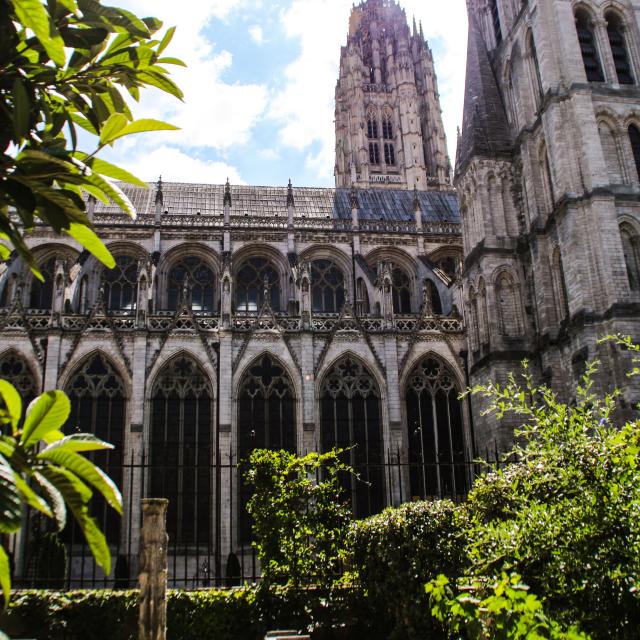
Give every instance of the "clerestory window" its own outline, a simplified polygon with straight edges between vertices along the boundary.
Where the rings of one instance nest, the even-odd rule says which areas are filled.
[[[273,311],[280,311],[280,294],[279,277],[277,272],[267,259],[259,257],[252,257],[245,262],[238,272],[236,288],[236,310],[243,312],[259,312],[264,302],[264,296],[265,288],[268,292],[270,305]]]
[[[604,15],[607,22],[607,33],[615,68],[617,80],[621,84],[633,84],[634,80],[632,75],[628,52],[625,39],[623,24],[619,16],[616,13],[610,12]]]
[[[591,17],[587,12],[581,10],[575,13],[575,19],[577,34],[586,75],[589,82],[602,82],[604,79],[600,62],[596,46],[595,37]]]
[[[342,272],[332,261],[325,259],[319,259],[313,261],[311,265],[311,283],[312,311],[316,313],[336,313],[340,311],[344,303],[344,277]]]
[[[168,294],[168,308],[175,311],[182,302],[188,303],[193,311],[214,312],[215,279],[213,270],[199,257],[191,256],[182,259],[172,267],[169,273]]]
[[[115,256],[116,263],[113,269],[104,269],[104,300],[109,310],[135,310],[137,302],[137,262],[134,257],[126,255]]]

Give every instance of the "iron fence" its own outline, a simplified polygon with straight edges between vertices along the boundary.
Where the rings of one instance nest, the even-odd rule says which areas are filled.
[[[251,542],[251,521],[245,507],[251,490],[243,479],[249,465],[231,453],[208,457],[199,452],[188,466],[176,457],[150,459],[145,452],[131,455],[123,465],[110,464],[107,470],[111,477],[119,480],[123,497],[123,513],[120,517],[99,498],[93,498],[92,514],[106,535],[112,556],[112,570],[108,576],[97,566],[77,525],[70,521],[61,533],[55,532],[51,521],[32,511],[27,511],[21,532],[11,538],[10,545],[14,588],[131,588],[137,586],[138,566],[138,543],[142,516],[141,501],[142,497],[166,497],[169,501],[167,518],[169,587],[183,589],[231,586],[254,583],[260,579],[259,562]],[[396,506],[412,500],[449,498],[455,501],[464,500],[476,476],[489,467],[497,468],[514,461],[503,456],[496,450],[486,450],[481,461],[446,462],[405,459],[400,453],[387,451],[377,462],[362,462],[355,465],[356,476],[343,480],[344,498],[351,506],[354,517],[366,517],[390,505]]]

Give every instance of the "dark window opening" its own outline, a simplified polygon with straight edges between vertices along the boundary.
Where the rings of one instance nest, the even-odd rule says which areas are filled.
[[[149,496],[167,498],[169,502],[167,517],[167,529],[171,542],[179,546],[189,545],[206,546],[211,544],[212,466],[213,398],[209,382],[204,373],[192,359],[181,356],[171,361],[160,374],[154,385],[151,402],[150,462],[151,468]]]
[[[392,271],[392,289],[393,309],[395,314],[409,314],[412,312],[411,305],[411,282],[406,272],[398,267],[394,267]]]
[[[345,498],[350,503],[355,517],[360,518],[379,512],[385,504],[381,406],[379,390],[372,375],[356,360],[346,357],[339,361],[328,374],[322,384],[320,397],[321,445],[324,452],[336,447],[343,449],[343,459],[355,469],[356,475],[346,474],[340,478]]]
[[[98,353],[86,361],[75,373],[69,381],[65,390],[71,403],[71,412],[64,428],[66,435],[79,431],[91,433],[114,446],[111,450],[90,452],[86,455],[109,476],[118,487],[122,487],[122,473],[125,415],[125,391],[123,381],[115,369],[103,354]],[[108,542],[112,544],[118,544],[121,522],[121,517],[106,502],[101,496],[96,494],[92,499],[90,511],[106,535]],[[84,539],[77,524],[73,522],[68,524],[63,536],[68,543],[81,543]]]
[[[497,0],[490,0],[490,5],[491,17],[495,36],[496,40],[496,45],[500,44],[502,40],[502,36],[500,22],[499,13],[497,4]]]
[[[388,165],[395,165],[395,154],[394,147],[393,143],[385,143],[384,146],[385,163]]]
[[[251,539],[251,519],[245,508],[251,496],[251,489],[245,478],[247,463],[252,451],[257,448],[296,452],[295,400],[292,382],[282,367],[268,355],[264,355],[259,361],[249,368],[240,385],[238,395],[238,480],[239,490],[238,513],[238,539],[241,544],[247,544]]]
[[[378,129],[377,120],[374,115],[369,115],[367,122],[367,138],[378,138]]]
[[[53,302],[54,281],[54,277],[56,258],[54,257],[39,265],[39,269],[45,281],[41,281],[33,276],[32,281],[29,304],[29,308],[34,309],[47,310],[51,310]]]
[[[628,128],[628,132],[633,154],[635,165],[637,172],[638,178],[640,181],[640,132],[635,125],[630,125]]]
[[[190,306],[193,311],[200,311],[209,313],[214,311],[215,278],[212,269],[200,258],[193,256],[181,260],[169,271],[168,306],[169,310],[176,310],[186,294],[190,300]]]
[[[131,256],[123,256],[125,255],[114,258],[116,263],[113,269],[104,269],[104,300],[109,310],[135,310],[137,302],[137,261]]]
[[[383,138],[387,140],[393,140],[393,126],[390,118],[386,117],[383,120],[382,124]]]
[[[620,84],[633,84],[634,80],[631,71],[622,23],[616,14],[607,14],[605,18],[607,22],[607,32],[615,67],[617,79]]]
[[[316,313],[338,313],[344,304],[344,277],[342,273],[334,263],[329,260],[322,259],[312,261],[311,270],[311,282],[312,310]]]
[[[590,16],[585,11],[580,11],[576,13],[576,28],[584,66],[588,82],[602,82],[604,79],[595,43],[595,40]]]
[[[461,402],[458,398],[459,390],[451,373],[444,364],[428,356],[418,365],[410,376],[405,399],[408,431],[411,497],[421,499],[442,495],[454,497],[466,494],[469,488],[467,462],[465,451]]]
[[[380,164],[380,160],[379,147],[378,143],[369,142],[369,160],[371,164]]]
[[[236,310],[246,312],[258,312],[264,303],[265,286],[269,293],[269,302],[273,311],[280,311],[280,290],[278,273],[266,258],[254,257],[247,260],[238,272],[236,290]]]

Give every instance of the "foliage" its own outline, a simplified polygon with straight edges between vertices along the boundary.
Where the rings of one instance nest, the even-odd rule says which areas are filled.
[[[340,450],[321,454],[313,453],[301,456],[281,450],[277,451],[257,449],[251,453],[247,479],[253,489],[247,508],[253,519],[254,546],[261,564],[263,581],[266,586],[278,584],[297,588],[305,584],[314,584],[321,587],[330,586],[340,569],[340,558],[350,519],[350,512],[345,502],[340,482],[340,474],[349,473],[349,467],[340,460]]]
[[[98,152],[123,136],[141,132],[176,128],[165,123],[148,119],[134,120],[124,96],[126,91],[135,101],[139,99],[140,88],[152,86],[181,99],[182,93],[167,75],[166,65],[183,63],[162,55],[174,32],[172,27],[159,40],[154,37],[163,24],[155,18],[139,18],[126,10],[103,6],[96,0],[0,0],[0,221],[0,260],[7,259],[11,244],[28,262],[36,274],[38,270],[24,241],[23,232],[30,232],[38,218],[58,232],[66,232],[108,266],[113,267],[113,258],[95,234],[86,213],[85,194],[116,204],[131,216],[135,213],[129,200],[109,178],[146,186],[131,174],[97,157]],[[97,148],[90,152],[78,149],[78,139],[96,137]]]
[[[403,638],[445,637],[441,626],[429,615],[428,604],[423,585],[425,581],[442,573],[454,577],[464,572],[465,563],[463,530],[465,525],[458,508],[448,500],[441,501],[408,503],[396,508],[387,508],[382,513],[352,524],[348,544],[350,551],[349,560],[358,585],[366,593],[371,616],[378,631],[385,630],[382,635]]]
[[[449,630],[468,640],[514,640],[522,638],[529,640],[588,640],[588,636],[580,632],[574,627],[563,630],[558,623],[549,619],[545,614],[540,600],[523,584],[517,574],[509,576],[503,573],[499,580],[491,585],[479,580],[459,586],[457,596],[452,590],[448,579],[442,575],[427,584],[425,590],[430,597],[432,615],[438,620],[446,624]]]
[[[43,393],[29,407],[21,426],[22,401],[16,389],[7,380],[0,380],[0,507],[0,533],[7,534],[14,533],[22,527],[24,507],[28,506],[54,520],[59,531],[65,526],[68,508],[77,521],[97,562],[107,575],[111,571],[111,556],[105,537],[89,513],[89,504],[95,488],[110,506],[122,514],[122,500],[119,490],[107,475],[84,456],[85,452],[114,448],[87,432],[64,436],[61,430],[69,415],[70,405],[67,395],[58,390]],[[10,592],[10,575],[9,558],[4,548],[0,545],[0,581],[6,602]]]
[[[517,431],[514,452],[519,462],[479,479],[470,495],[466,508],[469,519],[467,550],[470,562],[470,581],[477,578],[498,582],[502,574],[517,574],[543,602],[544,609],[554,619],[565,625],[575,624],[595,638],[634,638],[640,625],[640,423],[632,422],[618,428],[613,421],[616,392],[599,399],[593,392],[593,376],[598,364],[591,364],[577,392],[575,405],[563,404],[547,387],[535,388],[528,370],[524,371],[522,385],[512,375],[505,386],[490,384],[473,390],[488,399],[490,412],[499,420],[506,415],[521,417],[522,425]]]

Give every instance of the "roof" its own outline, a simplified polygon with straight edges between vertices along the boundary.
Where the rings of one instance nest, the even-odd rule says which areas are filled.
[[[456,162],[456,173],[462,171],[465,165],[475,156],[504,156],[511,152],[512,142],[503,102],[499,90],[483,37],[474,11],[469,9],[469,28],[462,132],[458,142]]]
[[[223,216],[224,185],[199,184],[162,182],[162,212],[173,215]],[[337,219],[351,219],[350,188],[327,188],[293,187],[294,218]],[[357,190],[359,206],[359,219],[366,220],[414,221],[413,201],[414,191],[369,188]],[[287,219],[287,187],[278,187],[231,185],[231,212],[233,216],[243,215],[263,218],[272,216]],[[452,191],[422,191],[417,193],[424,221],[460,222],[457,195]],[[158,186],[154,183],[149,183],[149,189],[119,183],[120,187],[130,199],[139,215],[153,215],[155,211],[155,202]],[[121,212],[118,207],[97,202],[95,208],[95,214],[116,214]]]

